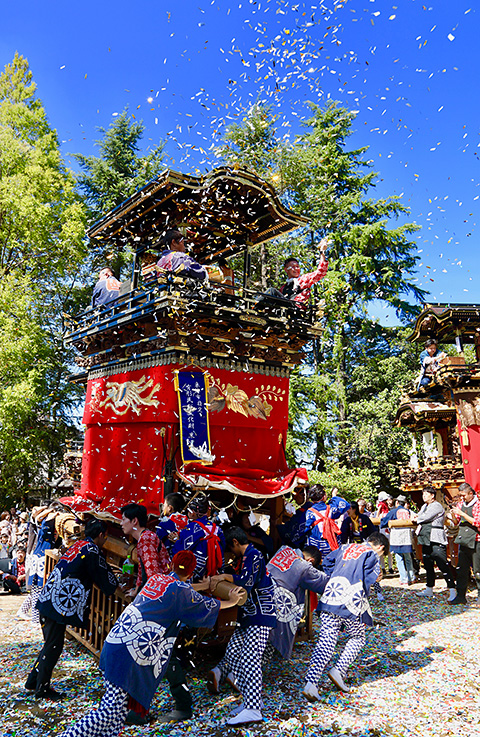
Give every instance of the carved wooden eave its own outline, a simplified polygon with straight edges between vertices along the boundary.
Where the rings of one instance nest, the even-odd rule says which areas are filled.
[[[411,334],[407,338],[413,342],[422,342],[431,337],[436,338],[439,342],[454,343],[457,336],[461,335],[464,344],[475,344],[475,336],[480,336],[480,305],[476,304],[427,304],[417,318]]]
[[[400,427],[405,427],[412,431],[417,430],[428,429],[432,426],[436,426],[449,425],[454,423],[456,418],[456,411],[454,406],[438,402],[424,401],[404,401],[400,406],[396,413],[395,424]]]
[[[179,173],[172,170],[165,171],[117,207],[105,215],[86,232],[94,246],[111,247],[121,250],[128,246],[138,251],[152,247],[167,228],[181,228],[186,230],[191,255],[202,264],[209,264],[221,256],[228,257],[250,246],[258,245],[271,239],[307,225],[309,220],[290,211],[284,207],[271,185],[245,170],[222,167],[198,177]]]
[[[464,480],[464,468],[462,463],[457,459],[443,457],[434,464],[414,469],[408,466],[400,468],[401,487],[402,492],[410,494],[422,491],[424,487],[429,486],[446,491],[450,498],[455,497],[459,486]]]

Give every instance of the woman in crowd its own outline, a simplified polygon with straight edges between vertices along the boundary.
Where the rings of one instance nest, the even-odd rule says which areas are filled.
[[[441,504],[436,500],[436,490],[432,487],[426,487],[423,491],[422,496],[424,503],[417,516],[411,515],[417,523],[417,538],[422,547],[423,562],[426,572],[426,588],[417,595],[425,597],[432,597],[435,583],[435,563],[443,574],[449,590],[449,601],[453,600],[456,596],[455,580],[447,559],[447,539],[444,529],[444,523],[445,511]]]

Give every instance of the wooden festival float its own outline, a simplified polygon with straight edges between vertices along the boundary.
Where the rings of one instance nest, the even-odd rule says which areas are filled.
[[[458,487],[464,480],[476,490],[480,491],[480,305],[446,304],[425,305],[415,324],[409,340],[423,345],[427,338],[436,338],[441,348],[450,344],[456,346],[456,355],[448,355],[440,361],[440,367],[429,386],[419,388],[417,380],[407,387],[401,399],[396,418],[397,425],[408,428],[414,435],[410,465],[401,469],[401,483],[403,492],[411,494],[417,502],[421,500],[421,490],[428,485],[442,490],[447,503],[456,499]],[[417,435],[421,435],[421,443],[417,444]],[[466,360],[470,352],[471,360]]]
[[[288,416],[289,373],[301,361],[303,345],[320,334],[309,312],[283,300],[268,297],[258,302],[258,290],[250,287],[250,250],[276,237],[306,226],[308,221],[283,207],[271,186],[244,170],[221,168],[199,178],[166,171],[92,226],[87,233],[93,246],[110,254],[133,252],[132,277],[122,284],[119,299],[102,308],[89,309],[68,325],[64,341],[79,351],[78,363],[84,371],[73,379],[87,384],[83,421],[86,426],[80,485],[73,497],[62,500],[80,515],[93,515],[112,522],[107,550],[110,561],[119,565],[128,551],[118,526],[121,507],[132,500],[145,505],[151,515],[157,516],[165,493],[185,487],[207,493],[214,508],[256,509],[269,516],[273,532],[284,507],[283,496],[308,481],[305,469],[288,469],[285,456]],[[155,244],[168,227],[184,231],[192,257],[212,271],[209,283],[189,281],[176,274],[161,272],[156,265],[162,248]],[[105,636],[125,605],[123,596],[107,597],[95,589],[89,630],[71,633],[97,654]],[[221,281],[228,268],[215,266],[218,259],[232,259],[244,266],[234,280]],[[231,633],[232,610],[228,610],[218,630]]]

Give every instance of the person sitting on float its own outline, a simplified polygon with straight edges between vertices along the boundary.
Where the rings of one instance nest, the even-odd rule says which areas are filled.
[[[325,238],[319,243],[320,259],[316,270],[312,272],[302,275],[300,265],[296,257],[290,255],[284,262],[284,269],[288,280],[279,289],[275,288],[269,288],[261,295],[257,297],[258,307],[263,301],[264,296],[274,297],[283,301],[294,305],[303,309],[307,307],[310,297],[311,287],[325,276],[328,268],[328,263],[325,257],[325,252],[329,244],[329,240]]]
[[[446,356],[445,352],[439,350],[437,340],[433,338],[428,338],[425,344],[425,348],[420,355],[420,362],[422,370],[418,387],[430,385],[434,375],[439,369],[439,361]]]
[[[109,267],[105,267],[99,273],[99,277],[94,289],[92,297],[91,306],[93,308],[106,305],[118,299],[120,295],[120,289],[121,283],[115,277],[111,268]]]
[[[171,272],[178,276],[203,281],[207,280],[207,270],[186,253],[185,242],[183,234],[178,229],[168,229],[159,242],[164,248],[157,263],[157,267],[165,271]]]

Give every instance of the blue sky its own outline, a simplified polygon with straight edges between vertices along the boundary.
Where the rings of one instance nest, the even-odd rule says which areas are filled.
[[[352,0],[299,3],[276,0],[243,1],[239,3],[148,0],[66,4],[49,0],[28,2],[3,5],[0,35],[0,66],[9,62],[16,50],[28,58],[52,127],[56,127],[67,162],[71,153],[93,154],[99,126],[107,126],[125,107],[145,124],[145,149],[166,138],[170,166],[181,171],[208,171],[215,163],[213,150],[226,126],[254,101],[268,102],[277,115],[280,133],[294,137],[308,113],[307,100],[320,104],[335,98],[357,112],[351,147],[370,146],[368,155],[379,174],[376,195],[398,194],[411,209],[411,218],[423,227],[415,237],[422,260],[417,283],[431,292],[431,300],[480,303],[478,229],[480,142],[478,84],[480,62],[476,50],[480,28],[473,0],[448,3],[443,0]],[[389,312],[378,309],[383,321]]]

